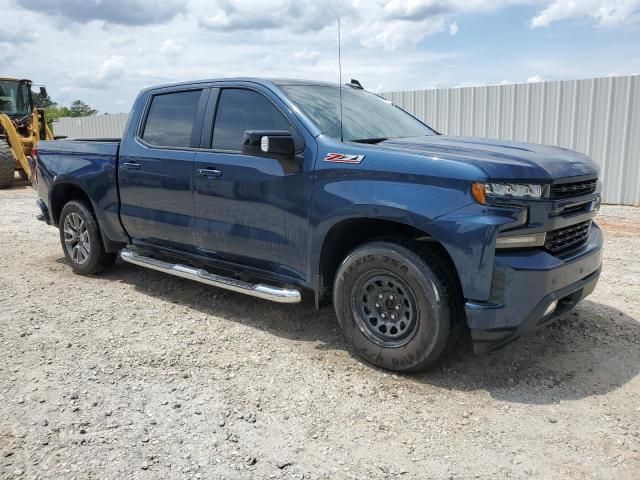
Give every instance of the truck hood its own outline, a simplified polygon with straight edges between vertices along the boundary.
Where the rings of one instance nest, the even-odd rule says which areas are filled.
[[[489,178],[499,180],[535,180],[548,181],[577,176],[597,175],[598,167],[585,155],[562,148],[533,144],[484,139],[443,136],[438,135],[412,138],[392,139],[376,144],[377,148],[437,159],[455,160],[475,165],[485,171]]]

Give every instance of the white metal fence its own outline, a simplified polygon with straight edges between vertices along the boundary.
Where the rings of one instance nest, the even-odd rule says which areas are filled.
[[[440,132],[448,135],[484,137],[547,144],[576,150],[587,154],[601,166],[604,189],[603,195],[605,203],[640,205],[640,76],[620,77],[510,85],[504,85],[387,93],[383,95],[424,121]],[[129,114],[117,114],[75,118],[63,118],[54,124],[55,135],[65,135],[71,138],[120,138]]]
[[[86,117],[62,118],[53,123],[53,130],[55,135],[65,136],[70,139],[77,139],[82,138],[86,139],[105,138],[120,138],[124,130],[129,114],[124,113],[119,114],[90,116]]]
[[[440,132],[448,135],[481,137],[531,142],[557,146],[579,151],[588,155],[601,167],[603,186],[603,198],[606,203],[640,205],[640,76],[620,77],[510,85],[505,85],[386,93],[382,95],[410,112]]]

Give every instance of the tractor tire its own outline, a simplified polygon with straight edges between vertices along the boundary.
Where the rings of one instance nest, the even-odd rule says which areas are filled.
[[[0,139],[0,189],[10,188],[13,185],[15,177],[15,161],[9,146],[3,139]]]

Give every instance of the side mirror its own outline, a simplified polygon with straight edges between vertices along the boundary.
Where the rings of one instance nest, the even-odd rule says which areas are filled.
[[[249,130],[244,133],[242,145],[242,153],[247,155],[273,157],[293,157],[295,154],[295,142],[293,137],[289,131],[283,131]]]
[[[40,96],[45,99],[48,98],[48,94],[46,88],[47,87],[42,86],[39,88],[40,94]]]

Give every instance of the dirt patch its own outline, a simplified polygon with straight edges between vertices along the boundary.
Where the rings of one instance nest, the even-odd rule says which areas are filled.
[[[339,331],[331,308],[316,312],[310,303],[288,307],[237,295],[121,263],[103,275],[87,278],[74,275],[65,263],[56,230],[35,220],[35,194],[28,187],[0,191],[0,250],[2,257],[0,293],[0,478],[155,479],[346,478],[485,479],[508,478],[636,478],[640,467],[640,232],[640,209],[604,206],[598,220],[606,232],[605,270],[596,292],[562,320],[489,355],[475,357],[463,342],[440,370],[419,375],[397,376],[372,368],[352,356]]]

